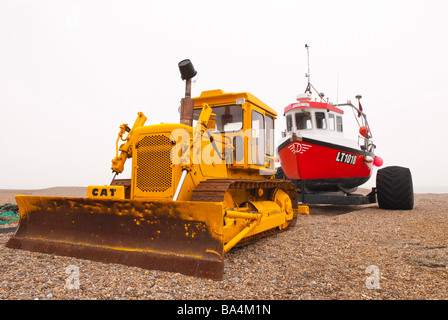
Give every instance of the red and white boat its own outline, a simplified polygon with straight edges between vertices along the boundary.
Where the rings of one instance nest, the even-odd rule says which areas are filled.
[[[370,128],[360,102],[361,96],[355,96],[358,100],[358,108],[349,101],[343,104],[333,104],[324,99],[323,93],[319,93],[310,83],[309,60],[308,62],[308,84],[304,93],[297,96],[297,101],[285,107],[284,114],[286,121],[286,128],[278,145],[277,151],[281,164],[277,174],[278,177],[293,180],[303,201],[305,194],[336,192],[347,194],[351,194],[361,185],[368,181],[372,174],[374,165],[382,166],[382,159],[375,156],[375,149]],[[359,126],[359,135],[351,138],[345,138],[343,119],[347,107],[352,110]],[[321,101],[312,100],[312,88]],[[305,45],[309,58],[309,46]]]
[[[368,181],[372,175],[374,166],[381,167],[384,161],[375,155],[375,146],[372,140],[372,134],[367,119],[360,102],[361,96],[356,96],[358,103],[357,107],[349,101],[343,104],[333,104],[311,85],[309,67],[308,62],[308,83],[305,93],[297,95],[297,101],[285,107],[284,114],[286,121],[286,128],[278,145],[277,151],[281,165],[277,170],[276,177],[290,180],[295,184],[298,195],[298,200],[304,203],[325,204],[365,204],[378,202],[379,208],[411,210],[414,205],[414,198],[412,176],[409,168],[394,166],[378,169],[376,177],[376,185],[368,195],[354,193],[358,187]],[[353,133],[352,137],[346,138],[344,134],[344,116],[347,111],[352,111],[359,126],[359,134]],[[315,91],[320,101],[313,100],[311,88]],[[309,46],[305,45],[308,51]]]
[[[326,191],[342,191],[346,193],[354,192],[358,187],[368,181],[372,174],[374,164],[381,165],[383,161],[374,155],[375,146],[372,141],[372,137],[365,114],[360,104],[357,108],[349,101],[344,104],[334,105],[322,99],[321,93],[321,102],[313,101],[309,84],[305,93],[298,95],[297,102],[288,105],[284,110],[284,115],[286,119],[286,129],[283,133],[277,149],[284,177],[296,182],[297,187],[303,189],[307,192]],[[360,135],[354,139],[349,139],[344,136],[343,118],[345,113],[341,106],[348,106],[354,109],[360,125]]]

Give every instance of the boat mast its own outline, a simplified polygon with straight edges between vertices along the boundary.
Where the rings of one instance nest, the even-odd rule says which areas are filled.
[[[313,88],[321,100],[322,102],[324,95],[324,93],[319,93],[319,91],[311,84],[310,79],[310,73],[309,54],[309,45],[305,44],[305,47],[307,51],[307,67],[308,71],[305,76],[308,78],[308,83],[305,92],[306,93],[312,94],[311,88],[312,90]],[[327,102],[328,104],[328,101]]]
[[[305,92],[306,94],[307,92],[311,94],[312,93],[311,91],[310,74],[309,57],[309,45],[305,44],[305,47],[307,51],[307,69],[308,71],[305,76],[308,78],[308,82]]]

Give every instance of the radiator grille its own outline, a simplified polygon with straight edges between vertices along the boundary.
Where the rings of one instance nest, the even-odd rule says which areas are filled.
[[[136,183],[136,187],[142,191],[149,192],[163,192],[171,188],[172,180],[172,171],[170,153],[172,146],[170,139],[166,136],[161,134],[157,135],[150,135],[146,136],[138,142],[137,153]]]

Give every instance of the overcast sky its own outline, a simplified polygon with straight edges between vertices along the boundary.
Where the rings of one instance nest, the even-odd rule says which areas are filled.
[[[445,142],[448,114],[448,37],[448,2],[439,0],[413,1],[382,0],[370,1],[229,0],[223,1],[62,1],[39,1],[1,0],[0,8],[0,188],[43,188],[57,186],[83,186],[109,183],[111,160],[115,155],[115,140],[122,122],[132,125],[139,111],[148,116],[147,124],[179,121],[178,107],[185,90],[176,64],[183,59],[190,58],[199,74],[192,88],[194,97],[206,90],[219,88],[228,92],[248,91],[276,110],[279,116],[276,123],[278,130],[285,128],[283,110],[306,86],[306,44],[310,45],[311,82],[333,102],[355,101],[355,95],[361,94],[363,106],[371,125],[378,156],[384,158],[384,166],[399,165],[411,168],[415,191],[448,192],[447,146]],[[368,182],[374,186],[375,176]]]

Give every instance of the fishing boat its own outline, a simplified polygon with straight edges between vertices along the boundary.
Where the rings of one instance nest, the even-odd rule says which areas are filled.
[[[381,167],[383,160],[375,154],[372,132],[361,104],[361,95],[355,96],[358,101],[357,107],[350,101],[340,104],[334,104],[324,98],[324,94],[315,89],[310,80],[308,63],[308,82],[305,92],[297,95],[296,101],[284,107],[284,115],[286,122],[286,128],[282,133],[282,137],[278,144],[277,151],[281,166],[277,171],[280,177],[294,181],[300,195],[327,192],[335,192],[350,194],[356,191],[359,186],[367,182],[372,175],[375,166]],[[344,118],[351,110],[359,126],[358,134],[351,137],[346,137],[344,131]]]
[[[278,145],[278,153],[283,172],[286,178],[298,181],[302,187],[310,191],[335,191],[354,192],[356,188],[369,180],[372,174],[374,165],[381,166],[383,161],[375,155],[375,149],[370,128],[368,124],[366,115],[359,107],[355,107],[350,101],[344,104],[333,105],[326,101],[312,101],[311,93],[298,95],[297,101],[285,107],[284,114],[286,121],[286,128]],[[340,106],[348,106],[354,109],[358,115],[360,125],[359,136],[352,139],[344,137],[344,111]]]

